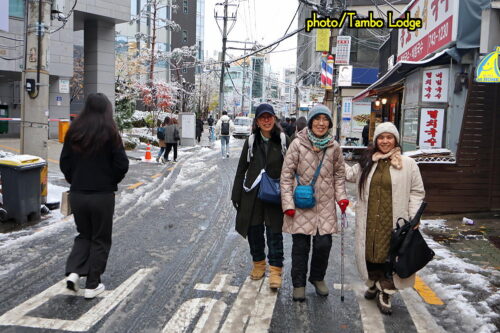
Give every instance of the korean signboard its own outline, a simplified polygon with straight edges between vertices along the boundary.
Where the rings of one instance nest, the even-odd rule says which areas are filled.
[[[350,61],[351,38],[351,36],[338,36],[337,38],[336,55],[335,60],[335,64],[340,65],[348,65]]]
[[[456,40],[458,20],[458,13],[459,1],[451,0],[415,0],[409,10],[412,18],[422,18],[423,28],[411,32],[406,29],[400,29],[398,33],[398,61],[418,61],[430,54],[444,48],[451,43]]]
[[[422,102],[437,102],[446,103],[448,100],[449,68],[445,68],[441,69],[423,70],[422,91]]]
[[[440,108],[421,108],[421,117],[419,135],[419,145],[421,149],[436,148],[442,148],[442,143],[444,127],[444,116],[445,110]]]
[[[342,119],[345,120],[350,120],[352,116],[352,97],[343,97],[342,100]]]
[[[323,51],[327,51],[329,50],[330,38],[330,29],[316,29],[316,51],[319,52]]]

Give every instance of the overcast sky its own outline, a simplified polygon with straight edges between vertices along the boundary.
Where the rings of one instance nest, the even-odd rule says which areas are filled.
[[[237,20],[233,29],[228,36],[228,40],[247,41],[256,41],[264,46],[283,36],[297,9],[298,5],[298,0],[232,0],[228,2],[234,4],[239,4],[237,15]],[[222,36],[215,21],[214,14],[215,3],[224,3],[224,0],[206,0],[205,5],[205,50],[209,50],[209,57],[214,57],[213,50],[222,51]],[[283,68],[290,67],[295,67],[297,40],[295,35],[282,42],[271,55],[271,64],[273,72],[277,72],[282,76]],[[233,57],[237,57],[243,55],[243,51],[236,51],[232,50],[228,53]],[[296,17],[289,30],[289,32],[297,29],[297,19]],[[223,6],[217,6],[219,15],[223,16]],[[243,46],[240,44],[228,43],[228,46]],[[234,11],[236,7],[231,6],[229,11]],[[219,23],[222,29],[222,19]]]

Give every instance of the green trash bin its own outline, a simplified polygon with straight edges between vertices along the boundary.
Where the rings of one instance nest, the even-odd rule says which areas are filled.
[[[0,172],[2,187],[3,207],[6,211],[6,215],[5,220],[14,220],[19,223],[40,220],[41,198],[41,193],[40,176],[41,170],[46,164],[45,160],[39,157],[31,155],[15,155],[9,157],[0,159]]]

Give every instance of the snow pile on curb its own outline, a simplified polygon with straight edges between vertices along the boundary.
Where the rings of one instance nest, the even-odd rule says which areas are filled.
[[[497,291],[497,287],[500,283],[500,275],[498,271],[479,267],[455,256],[452,252],[430,238],[424,235],[428,244],[435,252],[436,256],[419,274],[423,279],[439,296],[445,302],[440,317],[446,318],[441,324],[447,332],[475,332],[488,333],[498,332],[494,323],[500,316],[495,310],[500,307],[500,295]],[[438,226],[443,222],[432,222],[432,220],[422,220],[423,224],[429,223],[433,227]]]

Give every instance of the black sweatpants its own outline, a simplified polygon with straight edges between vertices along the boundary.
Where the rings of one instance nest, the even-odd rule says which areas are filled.
[[[166,143],[166,149],[164,157],[166,161],[167,159],[168,161],[168,157],[172,148],[174,149],[174,161],[176,161],[177,157],[177,143]]]
[[[265,226],[264,223],[260,225],[250,226],[248,232],[248,240],[253,261],[263,261],[266,257],[265,250],[266,240],[263,234],[266,234],[268,251],[268,261],[271,266],[283,267],[284,256],[283,243],[283,237],[281,232],[277,233],[273,233],[270,227]]]
[[[69,197],[70,203],[78,233],[74,241],[73,247],[66,264],[66,275],[72,273],[76,273],[82,276],[87,276],[86,285],[86,289],[95,289],[100,282],[100,277],[104,273],[106,266],[108,257],[112,242],[112,231],[113,217],[115,202],[115,195],[113,192],[109,193],[91,193],[71,192]]]
[[[305,287],[307,278],[308,263],[311,241],[311,236],[303,234],[293,234],[292,237],[293,242],[292,247],[292,264],[291,273],[293,288]],[[322,235],[316,234],[318,235],[313,236],[313,246],[311,263],[309,281],[323,281],[325,276],[328,265],[329,256],[332,244],[332,234]]]

